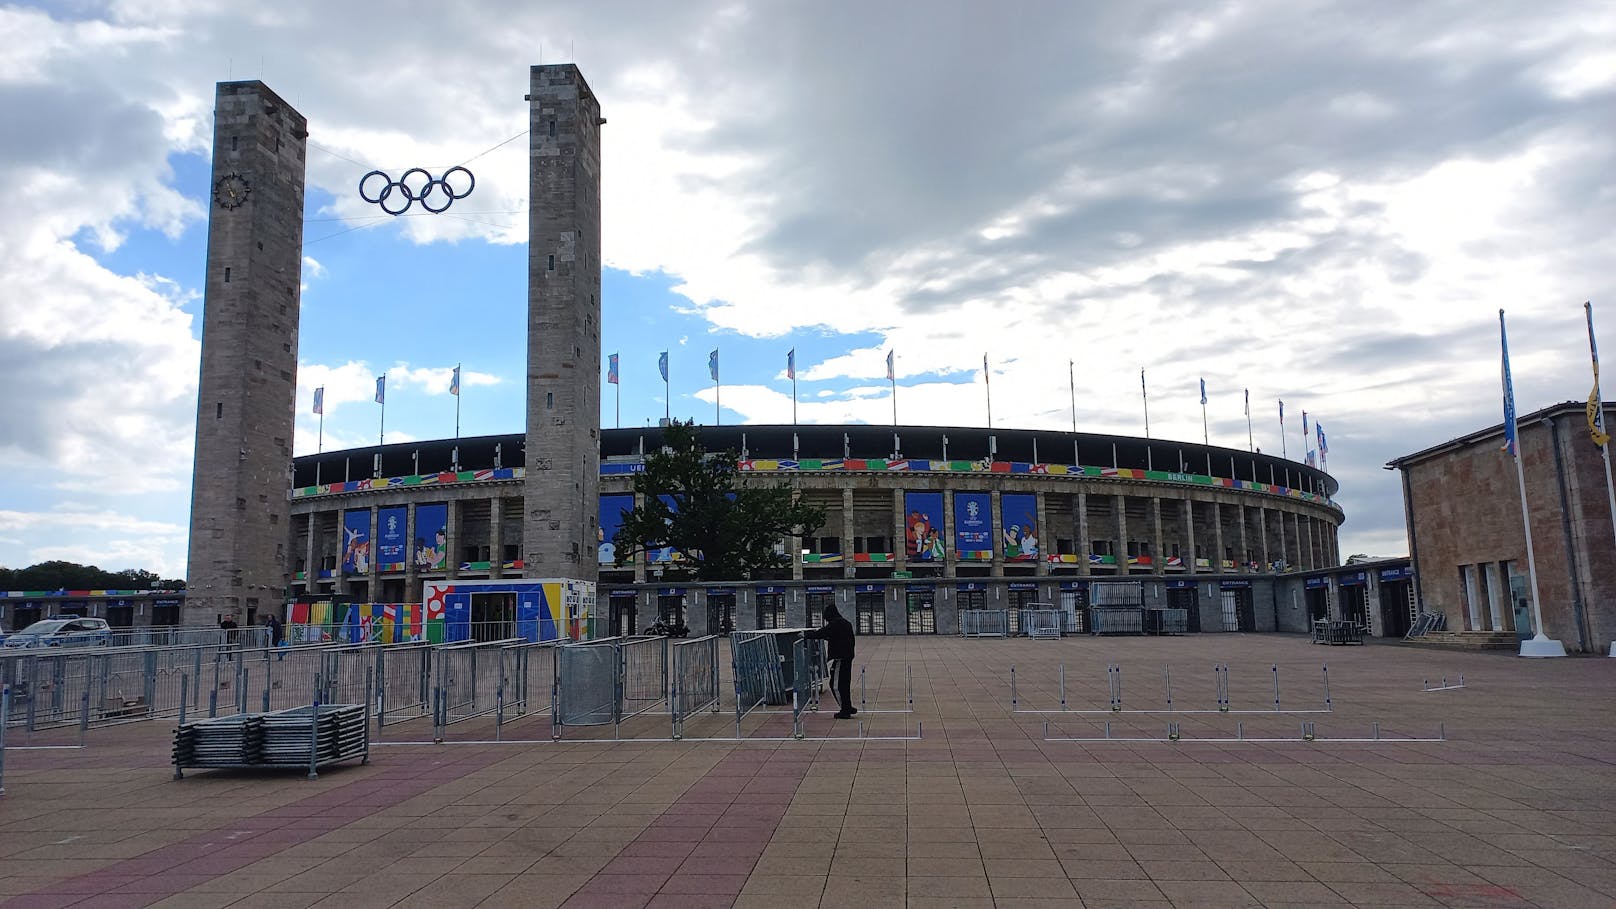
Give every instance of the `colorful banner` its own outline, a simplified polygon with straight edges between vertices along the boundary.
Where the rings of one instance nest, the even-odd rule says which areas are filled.
[[[380,571],[403,571],[410,549],[407,534],[407,510],[403,507],[380,508],[378,515],[377,545],[375,551],[375,557]]]
[[[1003,554],[1006,561],[1036,561],[1039,554],[1039,544],[1037,534],[1037,498],[1035,494],[1007,493],[1001,495],[1001,517],[1003,524]]]
[[[991,494],[984,492],[957,492],[953,495],[955,539],[957,557],[962,560],[991,560],[993,552]]]
[[[448,510],[446,504],[430,504],[416,506],[415,564],[420,571],[436,571],[445,570],[447,562],[447,532]]]
[[[370,512],[365,510],[343,512],[343,537],[342,570],[344,574],[360,575],[369,574],[371,545],[370,534]]]
[[[634,504],[634,495],[616,495],[599,496],[598,547],[598,564],[603,566],[615,564],[615,537],[622,524],[624,513],[632,511]]]
[[[943,539],[944,517],[943,496],[942,492],[905,492],[905,498],[907,515],[904,526],[906,553],[909,560],[943,562],[947,549]]]

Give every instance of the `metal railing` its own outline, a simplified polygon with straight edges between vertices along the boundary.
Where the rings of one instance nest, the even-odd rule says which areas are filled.
[[[509,717],[519,717],[542,712],[547,715],[552,713],[557,681],[558,657],[562,642],[522,642],[504,646],[501,650],[501,679],[496,720],[496,739]]]
[[[782,694],[778,689],[780,655],[777,648],[776,636],[771,634],[747,634],[738,632],[731,635],[732,664],[735,692],[736,738],[742,737],[742,722],[747,714]]]
[[[378,698],[377,727],[419,718],[427,712],[431,697],[432,664],[435,648],[419,645],[381,648],[377,651],[376,684]]]
[[[959,611],[960,635],[966,637],[1007,637],[1010,631],[1009,611],[1005,609],[968,609]]]
[[[493,713],[498,709],[503,666],[502,652],[507,645],[521,642],[520,638],[497,641],[446,645],[438,648],[433,660],[434,741],[442,741],[445,727],[455,723]]]
[[[715,715],[720,709],[718,636],[710,635],[702,638],[674,643],[671,648],[671,660],[672,670],[669,693],[671,735],[675,740],[682,739],[685,719],[709,707]]]
[[[1050,607],[1046,608],[1020,610],[1020,628],[1030,639],[1060,639],[1062,632],[1062,619],[1060,610]]]
[[[622,638],[608,638],[603,640],[562,646],[557,655],[557,679],[553,710],[553,737],[560,738],[566,726],[615,725],[619,720],[620,678],[618,648]]]

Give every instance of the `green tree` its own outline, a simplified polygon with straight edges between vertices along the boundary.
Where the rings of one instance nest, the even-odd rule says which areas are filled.
[[[626,514],[613,540],[618,565],[654,548],[668,547],[683,556],[684,562],[671,565],[672,573],[704,581],[748,579],[757,570],[790,566],[790,557],[776,549],[787,536],[813,534],[825,521],[824,509],[800,501],[786,482],[769,483],[737,473],[738,456],[734,451],[706,452],[694,423],[673,421],[664,429],[662,449],[646,454],[644,470],[634,476],[633,487],[643,504]]]

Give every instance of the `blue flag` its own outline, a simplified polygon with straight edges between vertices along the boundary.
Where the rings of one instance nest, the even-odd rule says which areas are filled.
[[[1208,403],[1206,385],[1204,378],[1200,379],[1200,403],[1205,406]]]
[[[719,351],[716,349],[709,354],[709,369],[712,379],[716,382],[719,377]]]
[[[786,374],[788,379],[795,379],[795,361],[794,363],[795,352],[793,347],[788,353]]]
[[[1504,432],[1505,442],[1501,449],[1513,457],[1518,456],[1517,419],[1507,343],[1507,335],[1504,318],[1504,310],[1500,309],[1499,313],[1502,356],[1501,374],[1504,416]]]
[[[313,400],[313,414],[323,414],[323,406],[325,389],[323,386],[315,389]]]
[[[456,396],[460,395],[460,373],[461,367],[457,365],[453,370],[449,393]]]
[[[660,353],[659,364],[659,372],[664,381],[668,382],[669,356],[668,350]]]
[[[383,404],[385,400],[385,390],[386,374],[381,375],[376,378],[375,395],[374,399],[376,403]]]
[[[608,369],[607,382],[610,384],[619,384],[619,354],[615,353],[608,356]]]

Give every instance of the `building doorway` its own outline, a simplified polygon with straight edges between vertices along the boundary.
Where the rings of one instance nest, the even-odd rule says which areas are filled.
[[[1200,614],[1197,589],[1192,586],[1169,588],[1166,592],[1168,608],[1185,610],[1187,619],[1187,632],[1200,632]]]
[[[1380,626],[1384,634],[1389,637],[1404,637],[1411,628],[1416,607],[1413,592],[1412,581],[1405,580],[1382,581],[1380,585]]]
[[[633,634],[636,628],[637,597],[631,596],[614,596],[609,598],[609,635],[615,637]]]
[[[906,593],[907,620],[907,633],[912,634],[937,634],[935,615],[935,596],[932,590],[911,590]]]
[[[861,635],[882,635],[886,634],[884,592],[880,591],[860,591],[855,594],[856,631]]]
[[[470,606],[471,640],[477,642],[497,641],[513,637],[516,606],[516,595],[512,592],[498,592],[484,593],[472,592]]]
[[[712,635],[729,635],[734,629],[735,597],[734,593],[709,594],[707,598],[707,626],[706,633]]]
[[[1222,620],[1224,631],[1252,632],[1255,627],[1255,619],[1253,599],[1250,587],[1244,588],[1221,590],[1221,604]]]

